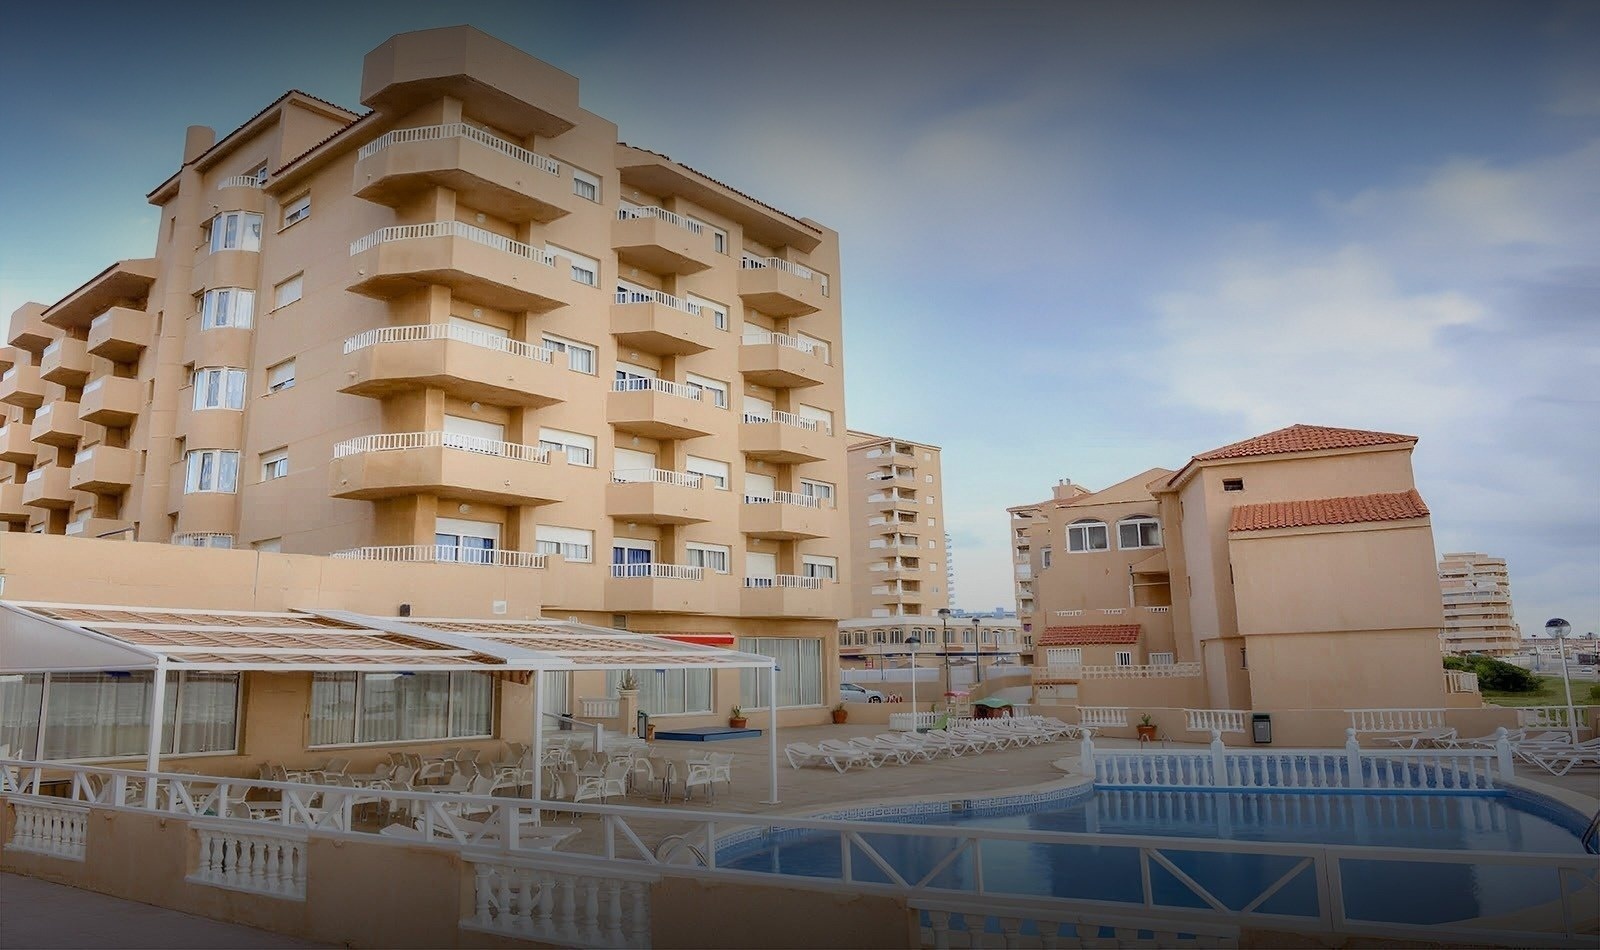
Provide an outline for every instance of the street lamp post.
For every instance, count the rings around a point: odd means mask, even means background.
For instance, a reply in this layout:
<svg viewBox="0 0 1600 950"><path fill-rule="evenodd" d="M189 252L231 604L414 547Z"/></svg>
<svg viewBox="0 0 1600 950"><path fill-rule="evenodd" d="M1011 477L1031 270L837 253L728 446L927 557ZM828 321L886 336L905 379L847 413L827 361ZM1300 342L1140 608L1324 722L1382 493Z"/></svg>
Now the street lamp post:
<svg viewBox="0 0 1600 950"><path fill-rule="evenodd" d="M914 635L906 638L905 642L911 649L911 702L913 717L913 723L915 728L917 708L916 694L917 676L917 648L920 644L920 639Z"/></svg>
<svg viewBox="0 0 1600 950"><path fill-rule="evenodd" d="M976 683L981 685L982 681L981 646L980 618L974 616L972 619L974 639L974 654L976 671Z"/></svg>
<svg viewBox="0 0 1600 950"><path fill-rule="evenodd" d="M944 661L944 679L946 690L953 689L950 678L950 666L949 662L950 642L948 623L951 612L949 608L939 608L937 612L941 619L942 627L942 649Z"/></svg>
<svg viewBox="0 0 1600 950"><path fill-rule="evenodd" d="M1545 628L1547 633L1559 640L1559 660L1563 681L1569 730L1572 744L1576 746L1578 739L1578 727L1572 697L1565 642L1571 628L1568 622L1560 618L1554 618L1546 622Z"/></svg>

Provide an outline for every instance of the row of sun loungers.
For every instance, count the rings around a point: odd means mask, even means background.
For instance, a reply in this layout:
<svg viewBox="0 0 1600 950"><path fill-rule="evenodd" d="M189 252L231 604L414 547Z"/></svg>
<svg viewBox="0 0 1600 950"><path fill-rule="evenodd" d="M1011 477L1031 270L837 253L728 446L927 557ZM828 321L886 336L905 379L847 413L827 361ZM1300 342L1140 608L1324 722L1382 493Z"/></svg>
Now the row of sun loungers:
<svg viewBox="0 0 1600 950"><path fill-rule="evenodd" d="M1563 730L1529 734L1525 729L1509 730L1505 735L1514 756L1524 763L1536 766L1553 775L1562 776L1574 769L1600 767L1600 737L1575 743L1570 732ZM1500 739L1499 733L1469 738L1461 738L1455 728L1436 727L1404 735L1384 737L1382 741L1407 750L1425 749L1494 748Z"/></svg>
<svg viewBox="0 0 1600 950"><path fill-rule="evenodd" d="M919 733L895 732L843 740L824 740L815 744L803 742L789 743L784 751L791 767L830 767L841 773L853 767L877 768L887 763L906 764L919 760L930 761L941 755L959 756L1079 737L1083 728L1052 717L1008 717L999 719L968 721Z"/></svg>

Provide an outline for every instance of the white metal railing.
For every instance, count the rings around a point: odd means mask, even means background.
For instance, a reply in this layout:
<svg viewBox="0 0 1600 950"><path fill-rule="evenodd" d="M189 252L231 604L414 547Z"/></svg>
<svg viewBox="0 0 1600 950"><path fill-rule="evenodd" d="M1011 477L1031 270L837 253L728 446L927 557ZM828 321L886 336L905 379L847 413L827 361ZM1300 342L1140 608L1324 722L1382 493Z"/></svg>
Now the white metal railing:
<svg viewBox="0 0 1600 950"><path fill-rule="evenodd" d="M1447 693L1479 693L1479 686L1477 674L1471 671L1445 670L1444 673Z"/></svg>
<svg viewBox="0 0 1600 950"><path fill-rule="evenodd" d="M472 913L460 921L461 928L511 936L523 941L558 946L575 947L646 948L651 946L650 886L660 879L660 874L629 872L610 863L599 873L564 853L560 856L470 861L467 866L472 876Z"/></svg>
<svg viewBox="0 0 1600 950"><path fill-rule="evenodd" d="M1105 707L1079 706L1080 725L1088 727L1124 727L1128 725L1128 707Z"/></svg>
<svg viewBox="0 0 1600 950"><path fill-rule="evenodd" d="M1077 617L1085 615L1085 610L1081 609L1073 609L1071 610L1058 610L1052 612L1056 617Z"/></svg>
<svg viewBox="0 0 1600 950"><path fill-rule="evenodd" d="M355 256L381 244L400 241L444 237L457 237L483 245L544 266L555 267L555 256L548 251L460 221L442 221L417 224L385 227L353 242L350 248L351 256Z"/></svg>
<svg viewBox="0 0 1600 950"><path fill-rule="evenodd" d="M778 504L806 508L816 509L821 507L819 497L781 490L773 492L770 496L744 495L744 504Z"/></svg>
<svg viewBox="0 0 1600 950"><path fill-rule="evenodd" d="M702 396L702 389L696 386L650 377L631 377L613 380L612 392L658 392L676 397L700 401Z"/></svg>
<svg viewBox="0 0 1600 950"><path fill-rule="evenodd" d="M918 711L916 712L899 712L891 713L889 717L889 725L891 730L898 731L919 731L933 728L940 714L933 711Z"/></svg>
<svg viewBox="0 0 1600 950"><path fill-rule="evenodd" d="M1445 726L1445 709L1385 708L1368 709L1345 710L1350 715L1352 728L1359 733L1416 732Z"/></svg>
<svg viewBox="0 0 1600 950"><path fill-rule="evenodd" d="M744 577L744 587L754 589L780 588L801 589L821 589L823 579L819 577L813 577L785 574L776 575L748 576Z"/></svg>
<svg viewBox="0 0 1600 950"><path fill-rule="evenodd" d="M1097 611L1103 615L1110 615L1114 616L1118 615L1122 615L1126 613L1126 608L1101 608Z"/></svg>
<svg viewBox="0 0 1600 950"><path fill-rule="evenodd" d="M703 476L697 473L678 472L651 468L643 469L614 470L611 474L614 483L653 483L697 489L701 487Z"/></svg>
<svg viewBox="0 0 1600 950"><path fill-rule="evenodd" d="M210 543L213 539L227 539L226 548L232 548L234 537L231 533L219 532L186 532L171 535L170 544L181 546L206 547L219 547Z"/></svg>
<svg viewBox="0 0 1600 950"><path fill-rule="evenodd" d="M815 280L815 272L808 267L775 257L756 257L746 256L741 259L741 269L749 270L770 268L780 270L791 275L804 280Z"/></svg>
<svg viewBox="0 0 1600 950"><path fill-rule="evenodd" d="M644 291L630 290L617 290L614 302L619 305L648 304L656 304L697 316L702 312L700 307L669 294L655 290Z"/></svg>
<svg viewBox="0 0 1600 950"><path fill-rule="evenodd" d="M40 854L82 862L85 855L89 809L81 805L43 800L30 801L17 799L12 801L15 820L11 838L5 844L5 849Z"/></svg>
<svg viewBox="0 0 1600 950"><path fill-rule="evenodd" d="M743 413L742 421L747 424L778 424L826 434L832 434L831 425L822 420L810 419L790 412L778 410L770 410L763 412L753 412L747 411Z"/></svg>
<svg viewBox="0 0 1600 950"><path fill-rule="evenodd" d="M449 123L439 125L393 130L365 145L358 152L358 159L365 159L393 145L458 137L481 144L525 164L553 175L561 175L561 162L531 151L483 130L463 123Z"/></svg>
<svg viewBox="0 0 1600 950"><path fill-rule="evenodd" d="M265 179L259 176L252 174L248 175L237 175L222 179L217 184L217 189L242 188L260 189L264 187Z"/></svg>
<svg viewBox="0 0 1600 950"><path fill-rule="evenodd" d="M649 578L671 580L683 580L700 581L704 575L704 567L663 563L649 562L630 564L611 564L611 574L612 578Z"/></svg>
<svg viewBox="0 0 1600 950"><path fill-rule="evenodd" d="M579 699L580 707L580 715L586 719L616 719L620 714L620 699L614 697L608 698L596 698L584 697Z"/></svg>
<svg viewBox="0 0 1600 950"><path fill-rule="evenodd" d="M498 549L489 550L447 545L409 545L365 546L334 552L331 556L335 558L403 562L453 563L535 569L543 569L546 563L545 555L528 552Z"/></svg>
<svg viewBox="0 0 1600 950"><path fill-rule="evenodd" d="M381 327L362 332L346 340L343 352L348 354L379 344L448 340L546 363L552 362L552 351L544 346L531 344L500 335L448 323Z"/></svg>
<svg viewBox="0 0 1600 950"><path fill-rule="evenodd" d="M1171 608L1168 606L1148 606L1141 608L1148 612L1153 613L1169 613Z"/></svg>
<svg viewBox="0 0 1600 950"><path fill-rule="evenodd" d="M650 218L660 220L698 235L704 232L703 226L699 223L657 206L635 206L618 209L617 216L619 220L628 220Z"/></svg>
<svg viewBox="0 0 1600 950"><path fill-rule="evenodd" d="M741 343L748 346L773 344L781 347L795 350L804 354L815 356L825 363L829 363L829 349L826 344L786 334L762 330L746 330Z"/></svg>
<svg viewBox="0 0 1600 950"><path fill-rule="evenodd" d="M265 822L197 822L189 824L199 840L195 868L188 878L192 882L218 887L299 900L305 900L307 872L307 832L303 829L273 827Z"/></svg>
<svg viewBox="0 0 1600 950"><path fill-rule="evenodd" d="M341 441L333 446L333 458L338 459L361 454L391 451L403 451L441 447L519 461L545 464L549 462L549 450L537 446L506 442L463 434L438 431L374 434Z"/></svg>
<svg viewBox="0 0 1600 950"><path fill-rule="evenodd" d="M1088 679L1156 679L1197 677L1202 675L1201 663L1196 662L1182 662L1166 664L1115 665L1084 665L1083 676Z"/></svg>
<svg viewBox="0 0 1600 950"><path fill-rule="evenodd" d="M1038 681L1075 680L1081 679L1083 675L1083 664L1050 664L1035 667L1033 673L1033 680Z"/></svg>
<svg viewBox="0 0 1600 950"><path fill-rule="evenodd" d="M1249 710L1189 709L1185 709L1186 727L1189 731L1207 732L1216 731L1222 733L1245 733L1249 714Z"/></svg>

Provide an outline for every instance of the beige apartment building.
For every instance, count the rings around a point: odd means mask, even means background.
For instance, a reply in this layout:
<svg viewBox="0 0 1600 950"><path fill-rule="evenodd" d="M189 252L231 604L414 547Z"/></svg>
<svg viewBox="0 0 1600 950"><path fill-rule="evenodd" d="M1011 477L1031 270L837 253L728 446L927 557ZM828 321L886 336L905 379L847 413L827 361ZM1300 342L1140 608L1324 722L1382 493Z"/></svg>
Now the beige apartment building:
<svg viewBox="0 0 1600 950"><path fill-rule="evenodd" d="M852 430L847 432L850 529L853 566L850 618L931 617L950 604L939 446Z"/></svg>
<svg viewBox="0 0 1600 950"><path fill-rule="evenodd" d="M838 490L846 475L838 236L657 153L620 143L616 125L580 107L577 79L468 26L397 35L365 56L359 113L291 90L225 136L191 126L178 170L148 194L161 222L151 257L115 262L58 302L20 307L0 351L0 516L12 531L395 562L445 562L522 571L549 616L640 631L700 633L753 650L798 649L809 668L833 669L836 620L846 615L851 546ZM826 672L799 690L807 706L832 698ZM733 696L689 704L724 711Z"/></svg>
<svg viewBox="0 0 1600 950"><path fill-rule="evenodd" d="M1196 455L1177 470L1151 469L1097 492L1083 493L1063 483L1051 501L1009 509L1019 565L1029 570L1036 691L1057 701L1095 707L1151 706L1236 712L1260 711L1431 708L1477 700L1474 686L1441 671L1437 646L1440 612L1429 511L1414 487L1410 457L1417 439L1400 434L1297 425ZM1450 690L1474 695L1446 699Z"/></svg>
<svg viewBox="0 0 1600 950"><path fill-rule="evenodd" d="M1520 628L1515 621L1508 573L1505 560L1474 552L1444 553L1438 564L1438 575L1443 600L1444 624L1440 632L1440 646L1445 653L1482 653L1492 655L1510 655L1522 651Z"/></svg>

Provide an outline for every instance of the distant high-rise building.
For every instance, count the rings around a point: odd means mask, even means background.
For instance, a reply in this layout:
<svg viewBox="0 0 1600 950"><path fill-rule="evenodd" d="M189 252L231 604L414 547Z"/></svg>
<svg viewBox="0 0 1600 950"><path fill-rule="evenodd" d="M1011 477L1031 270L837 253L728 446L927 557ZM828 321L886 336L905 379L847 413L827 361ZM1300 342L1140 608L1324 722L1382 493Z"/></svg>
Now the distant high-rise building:
<svg viewBox="0 0 1600 950"><path fill-rule="evenodd" d="M853 430L847 432L849 510L852 556L852 617L865 618L933 614L949 605L946 537L943 524L940 449L933 445Z"/></svg>
<svg viewBox="0 0 1600 950"><path fill-rule="evenodd" d="M1440 637L1441 647L1446 653L1479 653L1503 655L1517 652L1521 647L1520 629L1514 620L1509 579L1505 560L1474 552L1444 554L1439 562L1438 571L1443 600L1444 622Z"/></svg>

